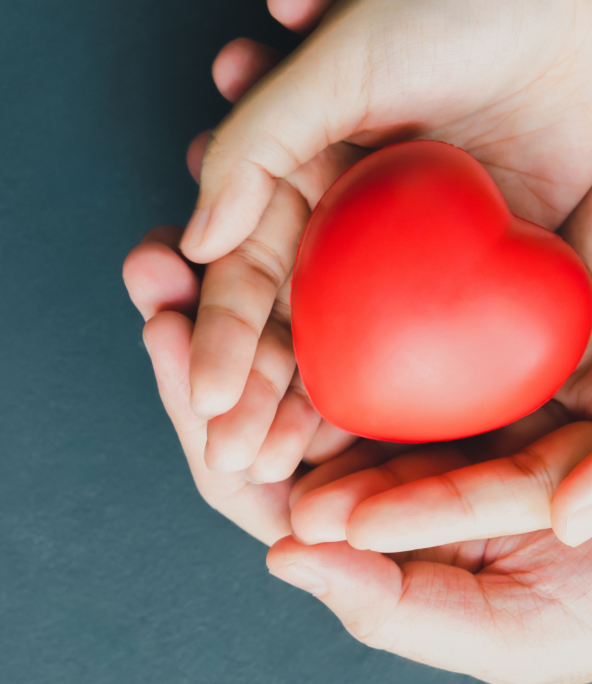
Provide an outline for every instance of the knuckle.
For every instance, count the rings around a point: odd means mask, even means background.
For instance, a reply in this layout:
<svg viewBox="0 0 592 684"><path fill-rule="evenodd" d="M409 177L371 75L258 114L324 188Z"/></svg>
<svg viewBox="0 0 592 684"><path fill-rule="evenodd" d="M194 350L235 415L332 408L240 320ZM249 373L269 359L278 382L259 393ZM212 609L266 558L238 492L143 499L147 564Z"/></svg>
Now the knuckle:
<svg viewBox="0 0 592 684"><path fill-rule="evenodd" d="M236 249L236 253L256 276L265 280L269 281L274 291L278 290L282 284L287 270L287 265L280 255L277 250L261 241L255 236L251 235Z"/></svg>
<svg viewBox="0 0 592 684"><path fill-rule="evenodd" d="M439 480L452 496L460 505L465 516L473 520L476 525L477 522L477 517L471 501L469 499L458 486L453 477L448 473L444 473L438 476Z"/></svg>
<svg viewBox="0 0 592 684"><path fill-rule="evenodd" d="M275 381L258 369L252 368L251 370L251 374L268 393L272 395L274 402L279 404L283 395L283 394Z"/></svg>
<svg viewBox="0 0 592 684"><path fill-rule="evenodd" d="M520 452L510 457L511 463L525 476L532 481L544 494L551 501L557 488L557 484L554 480L545 460L533 447L526 447Z"/></svg>
<svg viewBox="0 0 592 684"><path fill-rule="evenodd" d="M380 649L389 650L391 646L389 641L385 633L385 627L387 620L381 607L377 604L373 603L355 611L349 614L344 621L344 625L348 632L355 638L362 643L370 647Z"/></svg>
<svg viewBox="0 0 592 684"><path fill-rule="evenodd" d="M228 317L232 319L255 335L258 340L262 330L255 320L236 310L219 304L204 304L200 310L201 313L206 312L215 314L219 316Z"/></svg>

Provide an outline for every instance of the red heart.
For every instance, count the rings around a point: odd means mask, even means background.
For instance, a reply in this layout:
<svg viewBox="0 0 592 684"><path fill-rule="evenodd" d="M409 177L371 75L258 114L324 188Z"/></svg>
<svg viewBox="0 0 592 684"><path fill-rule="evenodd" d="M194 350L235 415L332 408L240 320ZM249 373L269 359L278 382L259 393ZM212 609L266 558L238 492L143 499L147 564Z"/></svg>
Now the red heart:
<svg viewBox="0 0 592 684"><path fill-rule="evenodd" d="M451 440L498 428L528 414L550 399L574 370L586 348L592 323L591 280L575 252L554 233L512 215L496 185L481 165L468 154L446 143L415 141L390 146L368 156L341 176L322 198L310 218L300 248L292 282L292 322L296 356L302 379L314 406L325 419L344 430L373 439L408 442Z"/></svg>

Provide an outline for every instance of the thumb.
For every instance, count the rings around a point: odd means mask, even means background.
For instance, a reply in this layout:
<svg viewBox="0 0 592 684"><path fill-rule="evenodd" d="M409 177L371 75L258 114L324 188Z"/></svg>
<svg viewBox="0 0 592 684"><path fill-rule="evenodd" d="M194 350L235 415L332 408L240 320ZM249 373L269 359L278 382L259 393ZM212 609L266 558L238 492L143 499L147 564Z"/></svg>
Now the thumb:
<svg viewBox="0 0 592 684"><path fill-rule="evenodd" d="M190 260L207 263L224 255L240 244L255 228L273 192L276 178L287 176L330 145L341 140L374 146L433 131L462 145L465 117L520 92L555 63L574 27L569 15L554 5L547 14L539 12L539 3L465 3L395 2L388 0L338 2L311 36L300 47L249 91L212 135L204 155L199 202L182 241L181 248Z"/></svg>
<svg viewBox="0 0 592 684"><path fill-rule="evenodd" d="M356 36L347 41L342 34L341 24L338 20L330 40L324 40L322 32L316 33L300 48L266 76L243 97L230 114L212 133L203 157L199 200L181 243L182 250L186 257L197 262L208 263L226 254L242 242L255 228L274 190L276 178L286 176L334 142L347 138L364 114L365 103L362 97L366 46L362 40L355 59L347 59L347 52L355 51Z"/></svg>
<svg viewBox="0 0 592 684"><path fill-rule="evenodd" d="M349 633L368 646L381 649L434 666L450 670L473 674L481 672L484 664L483 654L492 654L486 647L495 630L482 587L476 576L460 568L432 562L409 562L399 566L389 558L377 552L356 550L344 542L303 546L290 537L285 537L274 544L267 554L267 564L271 574L316 596L339 618Z"/></svg>

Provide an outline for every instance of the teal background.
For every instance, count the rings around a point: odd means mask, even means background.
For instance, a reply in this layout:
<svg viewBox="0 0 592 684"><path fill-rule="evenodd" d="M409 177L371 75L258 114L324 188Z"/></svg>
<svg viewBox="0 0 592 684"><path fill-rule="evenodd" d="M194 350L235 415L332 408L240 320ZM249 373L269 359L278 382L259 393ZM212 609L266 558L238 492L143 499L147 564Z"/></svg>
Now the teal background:
<svg viewBox="0 0 592 684"><path fill-rule="evenodd" d="M197 193L185 167L185 148L196 133L215 124L229 109L212 85L209 68L217 50L230 39L244 34L289 52L298 41L268 16L263 0L101 0L0 1L0 681L4 684L297 684L460 683L473 679L444 673L369 649L354 641L321 603L267 575L264 547L206 506L196 492L176 436L160 403L150 364L141 341L142 320L128 299L120 276L123 258L149 228L162 223L185 223Z"/></svg>

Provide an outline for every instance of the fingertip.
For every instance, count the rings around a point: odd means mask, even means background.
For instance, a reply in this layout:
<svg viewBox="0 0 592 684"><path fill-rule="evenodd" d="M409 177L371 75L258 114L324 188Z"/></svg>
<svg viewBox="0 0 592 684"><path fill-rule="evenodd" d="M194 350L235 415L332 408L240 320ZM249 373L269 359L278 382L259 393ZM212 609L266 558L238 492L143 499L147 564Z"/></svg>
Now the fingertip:
<svg viewBox="0 0 592 684"><path fill-rule="evenodd" d="M240 399L244 386L237 387L234 376L230 382L224 382L224 378L212 374L213 369L202 363L196 365L192 359L190 370L190 379L191 387L190 406L193 413L203 420L212 421L226 414L236 406Z"/></svg>
<svg viewBox="0 0 592 684"><path fill-rule="evenodd" d="M231 102L236 103L250 88L282 59L282 55L277 50L247 38L242 37L234 40L223 47L215 58L212 67L212 76L221 95Z"/></svg>
<svg viewBox="0 0 592 684"><path fill-rule="evenodd" d="M222 419L226 416L220 416L209 421L208 426L208 439L206 443L204 454L204 459L208 470L218 473L232 473L244 471L249 467L254 459L247 444L243 440L237 439L233 439L231 435L217 434L217 431L213 427L218 420Z"/></svg>
<svg viewBox="0 0 592 684"><path fill-rule="evenodd" d="M192 387L190 397L190 407L195 416L203 420L208 421L223 413L223 410L218 413L214 410L212 410L212 403L207 393L205 396L194 388L193 383L190 383Z"/></svg>
<svg viewBox="0 0 592 684"><path fill-rule="evenodd" d="M269 549L266 556L266 563L268 570L275 568L284 564L289 561L293 554L297 553L301 548L301 544L294 540L292 534L278 539Z"/></svg>
<svg viewBox="0 0 592 684"><path fill-rule="evenodd" d="M592 538L592 506L587 506L574 512L566 518L557 519L553 520L553 529L556 535L562 543L573 548L578 547L588 541Z"/></svg>
<svg viewBox="0 0 592 684"><path fill-rule="evenodd" d="M149 342L145 334L144 329L142 333L142 338L146 349L149 356L151 356L150 347Z"/></svg>
<svg viewBox="0 0 592 684"><path fill-rule="evenodd" d="M258 484L271 484L284 481L292 476L298 464L294 464L291 462L283 462L280 455L280 459L276 459L272 462L263 464L263 466L259 465L257 459L254 459L254 463L245 471L246 475L250 482Z"/></svg>
<svg viewBox="0 0 592 684"><path fill-rule="evenodd" d="M187 259L196 263L208 263L208 259L204 259L201 253L201 249L210 220L211 210L207 208L196 208L190 218L179 244L180 250Z"/></svg>
<svg viewBox="0 0 592 684"><path fill-rule="evenodd" d="M262 484L266 484L264 483L259 481L249 473L249 468L245 469L243 474L244 474L246 480L251 484L259 485Z"/></svg>
<svg viewBox="0 0 592 684"><path fill-rule="evenodd" d="M156 314L145 323L142 334L144 341L157 372L157 380L161 370L165 371L168 378L173 368L184 365L184 361L188 358L188 354L192 328L192 321L181 313L173 311L165 311Z"/></svg>
<svg viewBox="0 0 592 684"><path fill-rule="evenodd" d="M382 540L380 532L380 529L384 522L380 517L373 515L374 511L372 504L368 505L374 499L380 498L376 496L361 502L352 512L345 526L345 536L348 543L352 548L362 551L368 550L377 551L382 551L381 544ZM392 550L388 548L384 548L386 553ZM393 551L399 550L394 548Z"/></svg>
<svg viewBox="0 0 592 684"><path fill-rule="evenodd" d="M369 550L368 545L364 543L358 538L360 534L356 534L355 529L352 529L349 522L345 526L345 534L346 540L351 547L357 550L362 551Z"/></svg>
<svg viewBox="0 0 592 684"><path fill-rule="evenodd" d="M205 193L203 183L200 191L199 206L194 211L189 221L180 243L180 249L187 259L196 263L207 264L224 256L240 245L257 227L276 187L276 179L260 165L247 159L235 160L232 170L219 176L216 185L219 189L216 194ZM212 146L209 146L203 165L207 165Z"/></svg>
<svg viewBox="0 0 592 684"><path fill-rule="evenodd" d="M164 310L177 311L189 317L194 316L198 305L200 286L198 278L184 261L171 247L156 239L149 239L132 249L124 261L122 275L131 300L146 321Z"/></svg>
<svg viewBox="0 0 592 684"><path fill-rule="evenodd" d="M343 511L339 503L335 503L326 493L315 490L303 496L296 502L291 512L291 525L295 536L304 544L308 545L329 542L346 541L345 524L342 518Z"/></svg>
<svg viewBox="0 0 592 684"><path fill-rule="evenodd" d="M268 9L271 15L279 22L291 31L298 33L310 31L318 24L326 12L335 0L267 0Z"/></svg>
<svg viewBox="0 0 592 684"><path fill-rule="evenodd" d="M191 141L186 154L186 161L189 172L198 185L200 182L202 163L203 156L209 139L211 134L211 130L207 130L200 133Z"/></svg>
<svg viewBox="0 0 592 684"><path fill-rule="evenodd" d="M592 538L592 453L579 463L560 484L551 502L551 522L553 530L558 539L568 546L573 547L579 546Z"/></svg>
<svg viewBox="0 0 592 684"><path fill-rule="evenodd" d="M151 346L155 340L160 345L166 342L169 335L169 331L171 327L182 328L186 338L190 338L193 324L186 316L179 312L169 310L160 312L146 322L143 329L143 333L150 341Z"/></svg>
<svg viewBox="0 0 592 684"><path fill-rule="evenodd" d="M209 438L205 445L204 456L204 461L206 466L210 472L222 474L237 472L243 469L242 467L235 467L236 454L230 454L217 448L213 448Z"/></svg>
<svg viewBox="0 0 592 684"><path fill-rule="evenodd" d="M179 242L183 233L183 229L181 227L174 225L160 225L148 231L141 240L140 244L147 244L157 242L165 245L174 250L178 250Z"/></svg>
<svg viewBox="0 0 592 684"><path fill-rule="evenodd" d="M138 245L129 252L124 261L122 271L122 277L130 298L132 302L144 319L146 321L155 313L150 301L145 301L142 295L142 287L138 282L141 277L141 272L138 267L141 263L142 252L141 245Z"/></svg>

